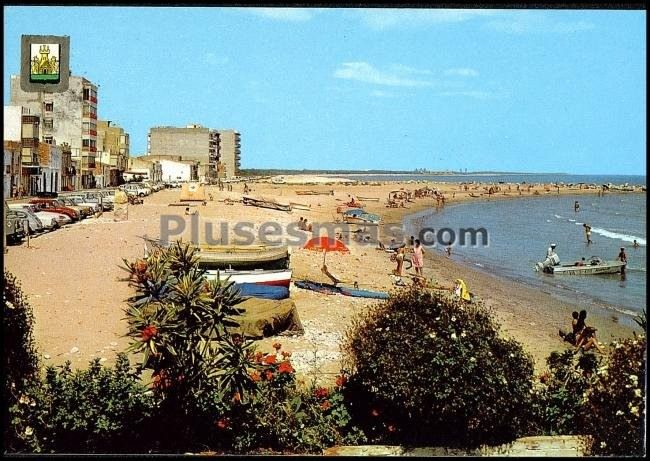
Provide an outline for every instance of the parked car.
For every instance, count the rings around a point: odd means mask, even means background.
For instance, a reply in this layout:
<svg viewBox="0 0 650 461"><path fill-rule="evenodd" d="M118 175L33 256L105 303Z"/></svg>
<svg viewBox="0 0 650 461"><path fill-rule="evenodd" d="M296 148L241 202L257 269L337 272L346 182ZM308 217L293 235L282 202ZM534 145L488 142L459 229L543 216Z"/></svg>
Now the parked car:
<svg viewBox="0 0 650 461"><path fill-rule="evenodd" d="M10 204L8 208L15 210L28 210L40 219L45 228L48 229L53 230L71 222L72 222L71 218L63 214L54 212L40 211L37 207L37 205L25 203L19 203L15 204Z"/></svg>
<svg viewBox="0 0 650 461"><path fill-rule="evenodd" d="M39 218L28 210L12 210L21 220L22 222L27 221L27 229L30 235L40 234L45 231L45 227Z"/></svg>
<svg viewBox="0 0 650 461"><path fill-rule="evenodd" d="M102 207L98 199L88 199L82 194L73 194L66 196L68 198L74 203L79 206L83 206L90 207L93 214L97 213L102 211Z"/></svg>
<svg viewBox="0 0 650 461"><path fill-rule="evenodd" d="M8 208L6 209L5 226L5 231L7 242L13 244L20 243L25 236L25 231L24 220L19 217L16 212Z"/></svg>
<svg viewBox="0 0 650 461"><path fill-rule="evenodd" d="M68 196L60 196L56 199L61 202L66 206L74 209L78 211L83 219L92 216L94 213L94 205L85 204L81 204L74 200Z"/></svg>
<svg viewBox="0 0 650 461"><path fill-rule="evenodd" d="M85 192L84 197L83 195L85 201L93 203L97 203L101 206L104 211L111 211L114 207L114 196L106 195L98 191L99 192Z"/></svg>
<svg viewBox="0 0 650 461"><path fill-rule="evenodd" d="M120 187L129 195L134 195L140 197L148 196L152 193L151 189L140 183L129 183Z"/></svg>
<svg viewBox="0 0 650 461"><path fill-rule="evenodd" d="M36 198L30 200L29 203L32 204L37 205L40 210L60 213L65 215L72 219L72 221L78 221L81 217L79 211L67 206L55 199L45 198Z"/></svg>

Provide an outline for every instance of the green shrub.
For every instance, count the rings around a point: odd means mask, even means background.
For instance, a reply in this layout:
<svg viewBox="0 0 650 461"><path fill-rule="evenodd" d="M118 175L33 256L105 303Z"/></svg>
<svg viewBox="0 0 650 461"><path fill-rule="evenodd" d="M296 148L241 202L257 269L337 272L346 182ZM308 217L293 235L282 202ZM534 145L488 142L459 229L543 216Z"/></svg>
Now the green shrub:
<svg viewBox="0 0 650 461"><path fill-rule="evenodd" d="M412 288L396 293L388 301L377 304L355 320L351 329L347 332L344 347L346 366L352 372L346 394L354 419L375 442L389 442L470 447L513 440L529 415L533 362L516 341L500 337L497 324L491 312L479 304L463 302L437 292Z"/></svg>
<svg viewBox="0 0 650 461"><path fill-rule="evenodd" d="M586 434L590 436L587 441L589 454L599 456L609 455L624 456L643 456L645 452L645 416L647 341L645 336L636 336L632 339L619 340L610 344L610 350L605 364L598 368L594 384L584 395L585 402L583 415Z"/></svg>
<svg viewBox="0 0 650 461"><path fill-rule="evenodd" d="M4 301L2 328L3 343L2 366L4 374L3 397L2 403L3 409L3 438L5 450L9 452L30 451L34 448L33 437L33 423L30 417L29 404L26 409L24 403L32 401L29 395L35 392L38 387L38 380L39 362L33 339L33 314L31 306L23 299L22 291L18 282L12 274L5 270L4 275L3 302Z"/></svg>
<svg viewBox="0 0 650 461"><path fill-rule="evenodd" d="M530 435L583 435L585 429L581 417L583 412L584 402L583 395L590 387L594 379L594 373L601 361L594 353L576 354L574 350L567 350L563 352L553 352L547 359L548 369L535 379L532 403L533 410L526 432Z"/></svg>

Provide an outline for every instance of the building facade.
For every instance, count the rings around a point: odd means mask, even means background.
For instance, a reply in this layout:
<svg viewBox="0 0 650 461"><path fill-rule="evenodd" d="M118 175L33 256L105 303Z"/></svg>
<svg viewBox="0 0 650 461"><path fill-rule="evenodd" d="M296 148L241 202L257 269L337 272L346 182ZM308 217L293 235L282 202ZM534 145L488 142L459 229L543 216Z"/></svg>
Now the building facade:
<svg viewBox="0 0 650 461"><path fill-rule="evenodd" d="M217 166L219 159L219 132L196 124L192 124L185 127L152 127L148 133L147 156L166 156L181 157L183 161L194 161L197 165L199 179L208 180L217 178Z"/></svg>
<svg viewBox="0 0 650 461"><path fill-rule="evenodd" d="M110 170L106 179L111 186L117 186L124 182L123 175L127 168L130 155L130 145L129 134L124 131L124 129L114 124L110 121L98 120L97 125L97 166L95 171L106 177L105 168L107 165Z"/></svg>
<svg viewBox="0 0 650 461"><path fill-rule="evenodd" d="M23 92L20 85L20 76L12 75L11 80L11 105L19 105L29 108L32 115L40 117L41 121L40 141L46 144L60 144L64 142L69 145L72 161L77 173L75 177L75 189L95 187L94 170L96 166L97 138L97 113L98 101L97 86L83 77L69 76L69 89L63 93Z"/></svg>
<svg viewBox="0 0 650 461"><path fill-rule="evenodd" d="M231 178L234 176L239 176L241 150L240 137L240 133L234 130L219 130L219 138L220 142L219 147L219 159L220 163L219 168L220 178Z"/></svg>

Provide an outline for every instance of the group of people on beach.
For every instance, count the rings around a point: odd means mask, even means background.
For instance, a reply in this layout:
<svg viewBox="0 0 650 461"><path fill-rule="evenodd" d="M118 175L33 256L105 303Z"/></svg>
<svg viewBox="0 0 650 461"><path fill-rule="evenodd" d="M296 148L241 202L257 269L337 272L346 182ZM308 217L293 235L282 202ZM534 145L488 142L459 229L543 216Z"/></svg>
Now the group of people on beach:
<svg viewBox="0 0 650 461"><path fill-rule="evenodd" d="M586 310L581 310L580 312L574 311L572 313L572 329L569 333L562 330L558 331L561 338L572 345L578 350L588 351L593 348L597 349L601 353L605 352L596 338L596 333L597 329L591 326L587 326L585 322L587 314Z"/></svg>

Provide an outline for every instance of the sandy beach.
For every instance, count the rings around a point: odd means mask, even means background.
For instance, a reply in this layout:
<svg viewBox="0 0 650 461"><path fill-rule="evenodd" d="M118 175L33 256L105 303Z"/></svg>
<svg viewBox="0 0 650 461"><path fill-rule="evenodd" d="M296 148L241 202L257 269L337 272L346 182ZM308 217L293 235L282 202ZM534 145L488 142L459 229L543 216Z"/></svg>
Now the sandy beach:
<svg viewBox="0 0 650 461"><path fill-rule="evenodd" d="M44 363L58 365L70 359L74 367L85 367L92 358L99 357L107 364L113 363L117 352L127 349L128 341L124 336L127 326L124 316L125 300L132 292L127 283L119 280L126 274L120 267L123 257L130 260L143 255L143 236L160 237L162 215L178 217L187 224L181 235L186 241L191 237L190 217L184 215L185 207L168 205L179 202L180 189L167 189L145 198L143 205L129 206L128 221L114 222L112 211L33 239L29 245L11 246L5 257L5 268L18 277L34 311L36 343ZM283 227L304 217L313 223L333 222L337 216L336 208L349 200L348 195L380 198L376 201L364 202L367 211L381 215L384 223L400 223L405 216L436 206L433 198L416 199L405 208L387 208L385 204L389 191L402 188L413 190L426 184L387 182L349 185L316 178L301 177L283 184L251 183L252 194L305 205L310 209L288 212L245 206L240 202L244 185L235 182L233 191L219 191L215 185L207 188L214 198L205 205L197 204L200 240L204 242L207 222L218 230L221 223L250 222L256 231L264 222L274 222ZM542 371L549 352L567 347L558 336L558 329L568 327L574 306L560 302L549 294L480 271L447 257L439 249L426 252L424 275L442 285L451 286L455 278L462 277L474 293L493 309L502 326L503 334L518 339L534 357L537 371ZM305 329L305 335L274 337L258 341L260 350L270 351L272 342L280 341L285 349L293 352L293 361L297 371L307 379L314 377L327 383L340 371L340 343L353 317L377 301L336 295L329 296L291 286L291 294ZM344 242L350 247L350 254L329 253L326 257L328 270L345 282L357 282L361 288L389 291L395 289L390 276L395 266L387 253L376 249L376 244L363 244L350 240ZM560 194L597 194L597 190L562 187L558 189L539 185L519 195L514 186L500 185L501 191L488 197L482 185L473 185L465 192L458 183L427 183L444 192L448 204L471 200L517 199L524 196ZM293 279L306 278L326 282L327 278L321 273L322 254L295 247L292 251ZM588 312L590 321L598 330L598 339L606 345L614 338L631 336L633 329L620 323L609 314L595 309ZM387 244L392 237L381 228L380 240ZM297 195L302 190L319 191L323 195ZM225 204L224 199L233 200L234 204Z"/></svg>

